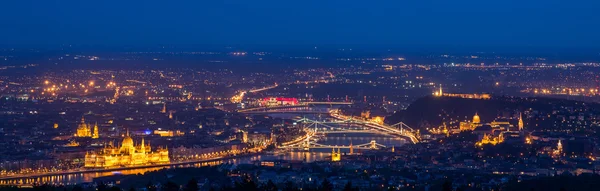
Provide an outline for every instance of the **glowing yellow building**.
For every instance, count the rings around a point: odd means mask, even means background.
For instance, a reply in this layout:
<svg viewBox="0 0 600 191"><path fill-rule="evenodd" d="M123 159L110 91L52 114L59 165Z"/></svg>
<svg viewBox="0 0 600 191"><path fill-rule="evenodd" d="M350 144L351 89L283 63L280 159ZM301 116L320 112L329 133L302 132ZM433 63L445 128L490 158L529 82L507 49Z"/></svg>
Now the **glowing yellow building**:
<svg viewBox="0 0 600 191"><path fill-rule="evenodd" d="M86 124L85 121L84 117L82 117L81 121L76 131L75 137L90 137L95 139L99 138L98 126L97 123L92 127L92 125L90 124Z"/></svg>
<svg viewBox="0 0 600 191"><path fill-rule="evenodd" d="M385 117L377 116L374 117L370 120L372 121L379 124L383 124L384 122Z"/></svg>
<svg viewBox="0 0 600 191"><path fill-rule="evenodd" d="M557 157L561 156L563 152L563 148L561 140L558 140L558 142L555 150L553 150L552 154L556 157Z"/></svg>
<svg viewBox="0 0 600 191"><path fill-rule="evenodd" d="M442 88L442 84L440 84L439 89L438 91L434 91L433 95L439 97L444 96L443 90Z"/></svg>
<svg viewBox="0 0 600 191"><path fill-rule="evenodd" d="M85 168L97 168L118 167L142 165L155 164L160 164L169 163L170 161L168 149L164 148L160 148L153 152L152 152L150 144L145 144L144 139L142 139L141 143L136 146L132 138L126 135L120 147L113 147L112 144L97 152L90 152L85 154Z"/></svg>
<svg viewBox="0 0 600 191"><path fill-rule="evenodd" d="M474 124L478 124L482 122L480 122L480 118L477 112L473 117L472 123Z"/></svg>
<svg viewBox="0 0 600 191"><path fill-rule="evenodd" d="M167 112L166 107L166 103L163 103L163 107L161 111L159 112L163 113L166 113Z"/></svg>
<svg viewBox="0 0 600 191"><path fill-rule="evenodd" d="M474 130L474 126L469 122L460 122L459 127L460 131L472 131Z"/></svg>
<svg viewBox="0 0 600 191"><path fill-rule="evenodd" d="M524 127L524 123L522 118L522 114L520 113L518 124L518 130L521 131L522 131Z"/></svg>
<svg viewBox="0 0 600 191"><path fill-rule="evenodd" d="M460 123L459 127L460 131L472 131L476 129L478 127L482 125L480 117L477 112L473 117L471 122L460 122Z"/></svg>
<svg viewBox="0 0 600 191"><path fill-rule="evenodd" d="M371 112L367 110L368 111L365 111L361 112L361 117L366 118L364 119L369 119L370 117Z"/></svg>
<svg viewBox="0 0 600 191"><path fill-rule="evenodd" d="M71 141L63 146L68 147L75 147L80 146L80 144L74 140L71 140Z"/></svg>
<svg viewBox="0 0 600 191"><path fill-rule="evenodd" d="M331 161L334 162L341 161L341 153L339 147L337 152L335 152L335 149L332 149Z"/></svg>
<svg viewBox="0 0 600 191"><path fill-rule="evenodd" d="M482 140L476 143L477 146L482 146L488 144L490 144L495 145L503 142L504 140L504 138L501 133L498 137L492 137L491 135L485 134L482 139Z"/></svg>

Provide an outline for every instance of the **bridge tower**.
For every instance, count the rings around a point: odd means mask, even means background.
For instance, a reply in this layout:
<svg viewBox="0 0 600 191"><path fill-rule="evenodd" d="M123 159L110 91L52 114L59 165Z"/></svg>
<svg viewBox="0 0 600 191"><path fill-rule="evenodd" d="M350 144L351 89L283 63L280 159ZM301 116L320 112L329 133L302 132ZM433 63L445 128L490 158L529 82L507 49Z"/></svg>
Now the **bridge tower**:
<svg viewBox="0 0 600 191"><path fill-rule="evenodd" d="M408 128L408 131L412 131L412 129L402 122L401 122L391 125L390 126L395 128L401 131L399 132L402 134L406 133L404 131L405 128Z"/></svg>
<svg viewBox="0 0 600 191"><path fill-rule="evenodd" d="M309 151L310 143L310 136L307 136L307 137L303 145L304 147L303 146L304 151Z"/></svg>
<svg viewBox="0 0 600 191"><path fill-rule="evenodd" d="M372 149L377 149L376 141L375 140L371 140L369 148Z"/></svg>

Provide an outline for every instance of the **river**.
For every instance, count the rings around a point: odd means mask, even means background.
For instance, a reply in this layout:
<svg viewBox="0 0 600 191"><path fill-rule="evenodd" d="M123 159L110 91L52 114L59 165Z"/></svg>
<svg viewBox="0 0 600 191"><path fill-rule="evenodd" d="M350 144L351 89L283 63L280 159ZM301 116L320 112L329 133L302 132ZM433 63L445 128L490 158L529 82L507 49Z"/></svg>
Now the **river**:
<svg viewBox="0 0 600 191"><path fill-rule="evenodd" d="M210 166L226 163L235 165L242 164L249 164L254 161L275 160L280 160L303 161L309 162L326 160L330 159L331 149L312 149L308 152L302 151L289 151L278 154L263 154L251 156L243 156L227 159L216 160L208 162L202 162L178 165L174 165L158 167L150 167L122 170L112 170L100 172L85 172L69 174L51 175L47 175L31 178L16 178L0 180L0 185L27 185L49 183L47 184L68 185L93 182L95 178L118 175L142 174L148 172L166 168L180 168ZM407 143L407 140L394 136L377 133L338 133L322 135L318 138L317 143L328 145L347 145L351 144L356 145L368 143L374 140L378 143L387 146L400 146ZM279 115L278 117L298 117L296 116L287 114L284 116ZM341 149L341 153L348 153L349 149ZM319 118L318 116L309 116L314 119Z"/></svg>

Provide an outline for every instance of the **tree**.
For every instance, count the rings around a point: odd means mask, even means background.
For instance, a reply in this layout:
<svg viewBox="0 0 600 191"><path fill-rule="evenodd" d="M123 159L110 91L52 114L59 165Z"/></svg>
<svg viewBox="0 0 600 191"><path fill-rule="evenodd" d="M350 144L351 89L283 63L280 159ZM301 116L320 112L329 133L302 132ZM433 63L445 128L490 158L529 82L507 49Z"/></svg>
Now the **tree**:
<svg viewBox="0 0 600 191"><path fill-rule="evenodd" d="M108 189L106 190L111 191L121 191L123 190L119 187L117 186L113 186Z"/></svg>
<svg viewBox="0 0 600 191"><path fill-rule="evenodd" d="M354 191L358 190L357 188L353 187L351 182L349 180L344 187L343 190L344 191Z"/></svg>
<svg viewBox="0 0 600 191"><path fill-rule="evenodd" d="M290 181L287 181L285 184L283 189L281 190L284 191L298 191L298 189L295 184Z"/></svg>
<svg viewBox="0 0 600 191"><path fill-rule="evenodd" d="M245 177L241 182L236 182L233 190L246 191L257 191L259 190L258 187L254 181L249 177Z"/></svg>
<svg viewBox="0 0 600 191"><path fill-rule="evenodd" d="M72 190L73 191L84 191L82 187L78 185L76 186L74 186Z"/></svg>
<svg viewBox="0 0 600 191"><path fill-rule="evenodd" d="M97 183L96 187L97 191L107 191L108 187L104 182L100 182L98 183Z"/></svg>
<svg viewBox="0 0 600 191"><path fill-rule="evenodd" d="M261 190L266 191L278 191L278 189L276 185L270 180L268 180L268 181L261 189Z"/></svg>
<svg viewBox="0 0 600 191"><path fill-rule="evenodd" d="M179 191L179 185L178 185L175 183L171 181L169 181L164 185L163 186L164 191Z"/></svg>
<svg viewBox="0 0 600 191"><path fill-rule="evenodd" d="M319 189L321 191L331 191L333 190L333 186L327 179L326 177L321 184L321 185Z"/></svg>
<svg viewBox="0 0 600 191"><path fill-rule="evenodd" d="M150 182L149 181L146 185L146 187L147 191L157 191L157 187L153 184Z"/></svg>
<svg viewBox="0 0 600 191"><path fill-rule="evenodd" d="M35 191L49 191L54 190L53 187L47 184L44 184L40 185L36 185L33 187ZM18 190L20 189L16 189L14 190Z"/></svg>
<svg viewBox="0 0 600 191"><path fill-rule="evenodd" d="M198 185L198 181L194 178L190 179L192 180L189 180L184 189L184 191L198 191L199 189Z"/></svg>
<svg viewBox="0 0 600 191"><path fill-rule="evenodd" d="M452 183L447 180L446 180L442 186L442 191L452 191Z"/></svg>

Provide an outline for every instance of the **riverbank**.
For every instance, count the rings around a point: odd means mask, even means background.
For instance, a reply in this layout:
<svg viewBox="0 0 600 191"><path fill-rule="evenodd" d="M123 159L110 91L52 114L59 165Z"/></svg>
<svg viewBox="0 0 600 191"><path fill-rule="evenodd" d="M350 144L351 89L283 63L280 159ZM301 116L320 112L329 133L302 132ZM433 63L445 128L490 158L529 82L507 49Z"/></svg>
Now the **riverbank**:
<svg viewBox="0 0 600 191"><path fill-rule="evenodd" d="M22 175L4 176L0 177L0 180L8 180L28 178L36 178L46 176L66 175L73 174L82 173L105 172L124 170L132 170L146 168L168 167L169 166L182 165L198 163L218 161L219 160L225 160L246 157L250 157L260 155L264 152L258 152L260 153L255 153L242 155L238 155L225 157L220 157L208 159L197 160L177 162L173 162L164 164L156 164L135 166L125 167L109 168L97 169L87 169L83 168L71 171L53 172Z"/></svg>

